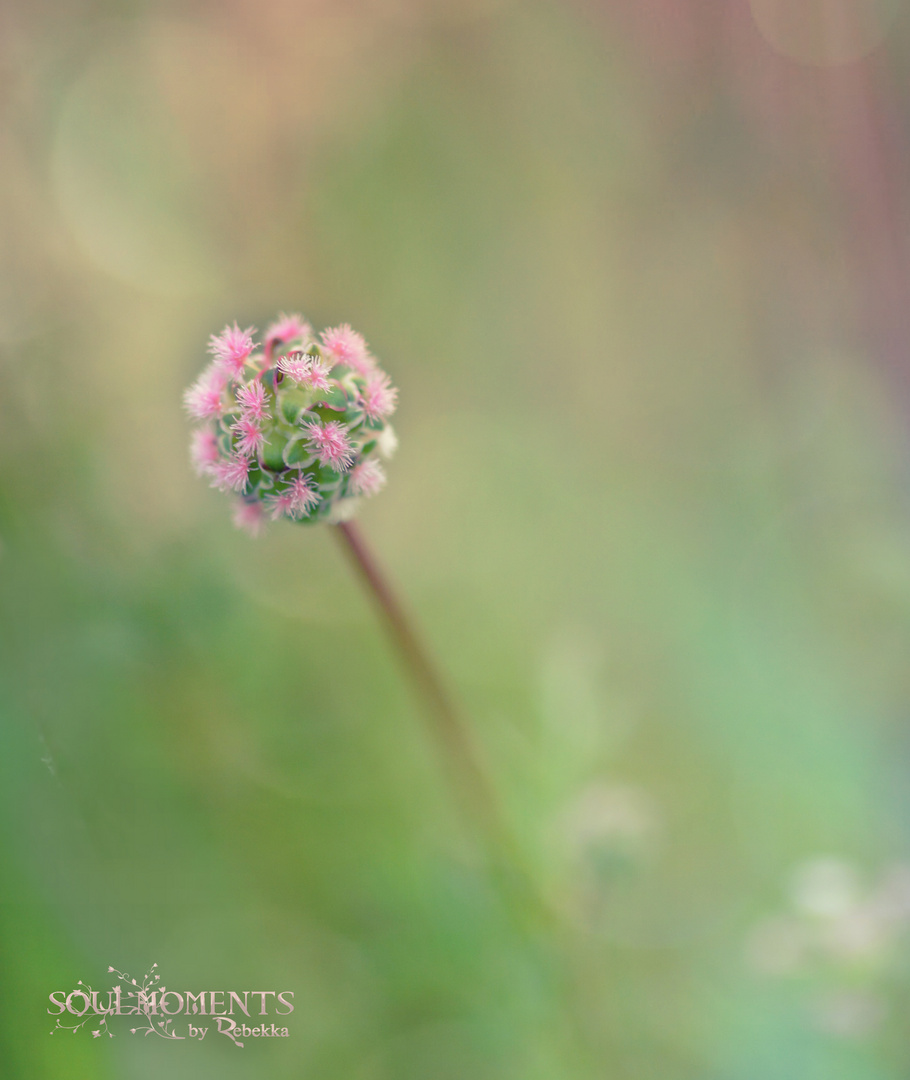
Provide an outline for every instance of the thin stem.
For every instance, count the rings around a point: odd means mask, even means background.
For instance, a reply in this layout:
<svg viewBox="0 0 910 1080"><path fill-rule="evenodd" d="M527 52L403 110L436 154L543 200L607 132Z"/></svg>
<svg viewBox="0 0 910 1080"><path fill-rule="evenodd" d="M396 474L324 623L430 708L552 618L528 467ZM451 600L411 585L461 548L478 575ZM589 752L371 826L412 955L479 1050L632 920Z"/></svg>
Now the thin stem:
<svg viewBox="0 0 910 1080"><path fill-rule="evenodd" d="M446 766L451 770L465 810L500 843L506 838L497 797L471 731L453 703L436 669L376 561L366 545L360 530L351 521L335 526L334 530L342 542L356 570L367 585L399 651L401 658L428 706L432 736L440 749Z"/></svg>
<svg viewBox="0 0 910 1080"><path fill-rule="evenodd" d="M437 670L356 526L351 522L339 524L333 529L372 596L399 651L402 661L427 704L431 735L452 777L463 808L473 821L485 854L489 858L488 869L510 904L510 909L526 932L536 937L541 930L561 942L560 915L540 889L502 813L496 791L469 726L452 701ZM569 1019L571 1030L576 1031L580 1021L573 1011ZM586 1044L586 1033L579 1033L581 1044ZM567 971L565 976L573 986L573 976Z"/></svg>

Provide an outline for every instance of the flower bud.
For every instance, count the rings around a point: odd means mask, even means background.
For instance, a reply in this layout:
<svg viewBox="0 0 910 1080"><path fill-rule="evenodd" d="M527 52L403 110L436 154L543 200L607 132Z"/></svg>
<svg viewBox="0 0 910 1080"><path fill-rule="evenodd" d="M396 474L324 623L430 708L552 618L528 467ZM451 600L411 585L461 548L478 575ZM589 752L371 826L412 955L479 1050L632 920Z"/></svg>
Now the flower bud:
<svg viewBox="0 0 910 1080"><path fill-rule="evenodd" d="M255 535L266 518L305 522L350 520L363 499L379 492L386 482L383 459L390 457L397 441L388 420L397 405L397 392L361 337L347 325L325 330L317 339L308 323L298 315L283 315L265 332L263 349L256 348L254 327L241 332L236 323L211 338L209 349L214 359L184 395L185 408L199 423L190 440L193 469L220 490L237 492L234 523Z"/></svg>

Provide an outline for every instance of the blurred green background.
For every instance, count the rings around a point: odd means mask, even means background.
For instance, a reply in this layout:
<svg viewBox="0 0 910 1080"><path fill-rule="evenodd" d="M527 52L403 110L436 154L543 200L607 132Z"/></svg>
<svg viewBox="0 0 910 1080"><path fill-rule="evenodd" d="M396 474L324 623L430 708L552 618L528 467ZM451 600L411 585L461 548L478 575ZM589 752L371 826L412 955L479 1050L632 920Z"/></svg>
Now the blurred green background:
<svg viewBox="0 0 910 1080"><path fill-rule="evenodd" d="M407 1080L895 1080L910 1074L910 738L910 628L908 174L910 23L896 5L857 0L533 0L5 1L0 10L0 846L0 1051L4 1078ZM180 393L202 366L207 336L234 319L263 328L279 309L302 312L318 327L349 321L365 335L402 392L388 490L363 510L362 526L415 614L481 742L535 888L557 914L538 924L479 856L397 659L328 529L276 525L257 541L231 529L228 501L191 475ZM172 989L293 989L289 1039L192 1043L50 1031L47 994L157 964Z"/></svg>

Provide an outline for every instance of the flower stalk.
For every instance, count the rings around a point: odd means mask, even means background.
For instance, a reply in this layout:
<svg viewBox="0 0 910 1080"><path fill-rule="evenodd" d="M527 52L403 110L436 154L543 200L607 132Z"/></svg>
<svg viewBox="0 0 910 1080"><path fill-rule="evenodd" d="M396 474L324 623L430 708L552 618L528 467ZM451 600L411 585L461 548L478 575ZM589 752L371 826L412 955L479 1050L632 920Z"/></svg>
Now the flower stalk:
<svg viewBox="0 0 910 1080"><path fill-rule="evenodd" d="M396 647L402 662L426 705L432 737L439 750L445 766L449 769L463 809L486 833L502 841L505 835L498 798L470 728L459 713L444 685L440 676L380 567L367 546L362 534L353 521L338 523L333 529L355 570L366 586Z"/></svg>
<svg viewBox="0 0 910 1080"><path fill-rule="evenodd" d="M211 362L184 395L184 406L197 425L191 437L191 460L196 472L213 486L234 495L234 524L256 535L267 518L305 524L325 523L332 528L372 597L409 676L425 704L430 733L452 781L461 809L472 823L493 871L507 879L522 871L520 854L507 826L497 793L471 729L454 704L420 639L352 519L363 500L377 494L386 483L385 465L398 443L388 418L396 411L398 392L362 337L346 324L317 333L300 314L280 315L256 344L254 327L242 330L236 322L210 338Z"/></svg>

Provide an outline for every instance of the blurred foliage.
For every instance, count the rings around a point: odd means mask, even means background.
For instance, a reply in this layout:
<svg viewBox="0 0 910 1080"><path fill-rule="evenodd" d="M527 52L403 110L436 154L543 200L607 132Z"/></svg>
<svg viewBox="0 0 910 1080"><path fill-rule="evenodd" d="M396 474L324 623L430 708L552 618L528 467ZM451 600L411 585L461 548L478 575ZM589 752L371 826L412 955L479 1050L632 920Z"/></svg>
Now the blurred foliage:
<svg viewBox="0 0 910 1080"><path fill-rule="evenodd" d="M875 975L876 1024L814 1020L800 980L769 978L754 961L753 929L782 907L793 867L820 854L850 860L869 880L908 854L910 576L907 486L908 334L906 223L909 24L893 6L814 0L807 14L842 16L836 56L767 1L556 2L367 0L172 5L8 0L0 13L0 456L0 744L2 1055L8 1077L306 1077L310 1080L652 1080L889 1080L910 1070L907 948ZM367 336L402 391L389 489L363 512L363 526L419 620L487 755L533 882L556 915L536 923L479 856L397 661L327 529L275 527L258 542L231 531L227 503L190 474L179 392L200 365L207 335L232 319L259 324L282 306L323 325L349 320ZM156 961L172 986L294 989L291 1038L246 1046L48 1034L47 993Z"/></svg>

